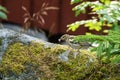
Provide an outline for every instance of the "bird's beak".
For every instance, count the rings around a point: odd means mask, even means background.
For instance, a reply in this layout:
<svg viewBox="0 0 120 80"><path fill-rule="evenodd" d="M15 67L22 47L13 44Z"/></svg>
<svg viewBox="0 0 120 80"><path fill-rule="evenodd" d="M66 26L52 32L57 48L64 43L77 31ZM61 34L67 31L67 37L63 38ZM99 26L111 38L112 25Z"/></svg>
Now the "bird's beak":
<svg viewBox="0 0 120 80"><path fill-rule="evenodd" d="M61 39L58 39L59 42L61 42Z"/></svg>

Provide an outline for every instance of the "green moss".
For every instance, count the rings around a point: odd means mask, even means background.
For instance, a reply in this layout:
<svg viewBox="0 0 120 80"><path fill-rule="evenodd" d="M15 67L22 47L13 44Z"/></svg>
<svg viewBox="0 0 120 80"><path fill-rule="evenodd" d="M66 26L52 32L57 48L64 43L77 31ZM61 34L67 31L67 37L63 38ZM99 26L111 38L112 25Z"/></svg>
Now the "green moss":
<svg viewBox="0 0 120 80"><path fill-rule="evenodd" d="M3 60L0 63L0 73L4 75L5 76L15 76L13 75L20 76L24 74L22 73L26 74L30 77L25 78L26 76L25 74L25 76L23 80L36 80L39 78L42 80L88 80L86 79L93 80L104 80L104 78L109 80L113 79L114 80L115 78L117 79L120 77L117 75L113 75L114 73L118 69L115 67L111 67L110 65L102 64L102 65L98 63L98 62L95 55L85 50L78 52L78 54L76 57L76 59L73 55L75 54L75 50L72 49L67 46L58 45L47 48L44 48L44 45L40 43L31 42L30 45L25 45L21 43L14 43L10 45L8 49L3 56ZM68 56L69 60L68 62L60 60L58 56L67 50L69 50L71 51ZM32 76L30 75L28 74L32 74ZM115 77L114 79L112 78Z"/></svg>
<svg viewBox="0 0 120 80"><path fill-rule="evenodd" d="M22 43L17 43L13 45L10 45L8 49L4 55L3 54L3 59L1 63L0 64L0 71L1 71L6 74L10 74L6 72L18 73L16 74L18 74L22 72L25 68L23 65L24 63L29 62L30 62L30 59L28 55L29 55L29 52L27 50L28 47L23 45Z"/></svg>

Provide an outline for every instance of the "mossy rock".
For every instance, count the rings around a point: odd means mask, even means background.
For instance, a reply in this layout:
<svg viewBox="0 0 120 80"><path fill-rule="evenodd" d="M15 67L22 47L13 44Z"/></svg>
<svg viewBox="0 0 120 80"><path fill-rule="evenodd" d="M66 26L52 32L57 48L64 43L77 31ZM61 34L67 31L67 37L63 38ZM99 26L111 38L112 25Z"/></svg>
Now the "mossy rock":
<svg viewBox="0 0 120 80"><path fill-rule="evenodd" d="M2 38L0 38L0 47L2 44Z"/></svg>
<svg viewBox="0 0 120 80"><path fill-rule="evenodd" d="M0 38L0 52L2 49L1 50L2 47L2 38Z"/></svg>
<svg viewBox="0 0 120 80"><path fill-rule="evenodd" d="M54 45L51 47L47 47L46 49L42 43L31 42L29 45L26 45L22 43L14 43L10 45L3 56L3 58L1 62L0 63L0 75L3 80L6 77L10 79L11 80L13 80L13 76L15 79L30 80L106 80L114 80L119 78L118 75L115 75L107 76L114 73L115 71L111 73L109 72L114 68L107 65L100 65L95 55L86 50L82 50L79 52L78 50L78 53L76 57L74 57L74 53L77 51L67 46L59 45ZM60 54L64 54L63 53L68 50L70 50L69 55L68 54L69 61L66 61L62 60L59 58ZM115 77L114 79L112 78ZM105 73L106 75L104 75Z"/></svg>

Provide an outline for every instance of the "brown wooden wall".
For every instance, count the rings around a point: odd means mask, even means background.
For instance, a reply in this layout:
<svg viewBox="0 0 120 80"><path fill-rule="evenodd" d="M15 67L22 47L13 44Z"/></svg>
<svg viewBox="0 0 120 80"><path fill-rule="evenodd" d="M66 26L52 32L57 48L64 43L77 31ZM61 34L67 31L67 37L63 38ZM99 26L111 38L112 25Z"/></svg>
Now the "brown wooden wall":
<svg viewBox="0 0 120 80"><path fill-rule="evenodd" d="M83 19L87 19L88 17L88 15L82 15L82 13L79 17L75 18L74 16L74 12L72 11L72 7L74 7L69 4L70 2L70 0L0 0L0 4L1 4L7 8L9 12L8 16L8 20L6 21L19 24L24 25L24 19L23 15L25 14L21 7L23 6L21 5L24 5L30 13L31 15L36 12L38 12L41 8L41 7L44 2L49 3L49 6L54 6L59 8L59 10L50 10L49 9L48 14L47 16L43 16L45 20L45 25L42 25L38 24L38 22L33 21L31 25L33 27L35 27L46 30L53 34L62 33L60 34L68 33L66 32L67 28L67 24L69 24L75 21ZM80 27L77 31L73 33L74 32L67 32L70 34L84 34L87 30L86 28L82 27Z"/></svg>

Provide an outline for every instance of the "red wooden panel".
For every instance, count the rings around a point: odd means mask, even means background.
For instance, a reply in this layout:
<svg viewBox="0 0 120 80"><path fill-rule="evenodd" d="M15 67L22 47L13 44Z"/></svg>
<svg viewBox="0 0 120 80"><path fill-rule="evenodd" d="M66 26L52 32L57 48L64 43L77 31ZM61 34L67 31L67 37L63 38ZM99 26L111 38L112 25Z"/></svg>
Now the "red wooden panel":
<svg viewBox="0 0 120 80"><path fill-rule="evenodd" d="M70 0L61 0L62 2L61 6L60 19L60 26L61 24L60 28L60 32L58 33L66 33L67 27L67 25L79 20L87 19L87 17L89 16L85 15L82 14L77 17L75 17L75 14L72 10L73 6L71 5L70 4ZM76 31L74 32L69 31L68 33L71 34L84 34L86 30L87 32L87 29L82 26Z"/></svg>
<svg viewBox="0 0 120 80"><path fill-rule="evenodd" d="M4 0L4 6L8 9L9 13L8 16L8 21L11 22L21 24L23 24L23 19L24 21L23 15L24 13L22 9L22 5L27 5L29 11L29 0L10 0L12 1L8 0Z"/></svg>
<svg viewBox="0 0 120 80"><path fill-rule="evenodd" d="M89 17L86 15L80 15L80 16L75 18L74 13L72 10L73 5L72 7L69 3L70 3L70 0L14 0L8 1L10 0L0 0L0 4L1 2L2 1L2 3L9 11L8 17L8 21L11 22L21 24L23 24L24 20L23 15L25 14L21 7L22 7L23 4L31 14L32 16L32 14L37 12L42 9L41 8L42 4L45 2L49 4L48 6L54 6L59 8L59 10L51 10L47 11L48 13L48 15L47 16L43 15L42 16L45 20L45 24L43 25L39 24L37 21L33 21L32 23L32 27L37 27L41 29L44 29L48 31L53 34L62 33L66 33L67 28L66 26L71 23L75 22L75 21L83 19L87 19ZM87 29L83 27L80 27L78 30L73 33L74 32L67 32L70 34L84 34Z"/></svg>
<svg viewBox="0 0 120 80"><path fill-rule="evenodd" d="M0 0L0 6L2 4L2 0Z"/></svg>
<svg viewBox="0 0 120 80"><path fill-rule="evenodd" d="M48 15L47 16L43 15L42 14L43 19L44 17L45 23L46 24L42 25L37 22L32 23L35 25L33 26L38 26L40 28L47 30L49 30L49 32L54 34L58 33L58 31L59 23L58 25L59 17L58 19L59 14L59 10L48 10L47 13L48 11ZM38 12L41 8L41 7L43 4L44 3L48 4L48 6L52 6L57 7L59 8L59 4L60 0L34 0L34 4L33 7L34 5L33 13Z"/></svg>

